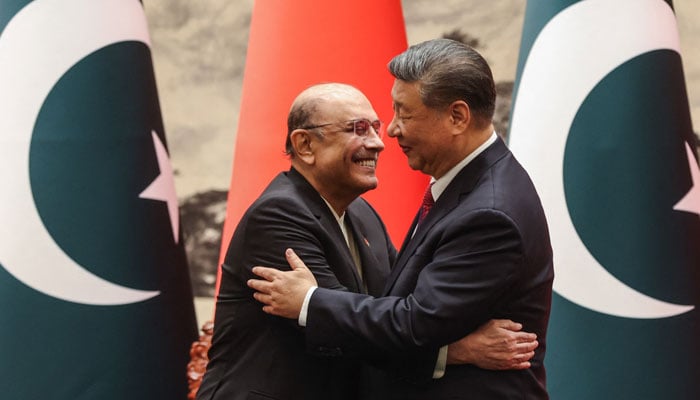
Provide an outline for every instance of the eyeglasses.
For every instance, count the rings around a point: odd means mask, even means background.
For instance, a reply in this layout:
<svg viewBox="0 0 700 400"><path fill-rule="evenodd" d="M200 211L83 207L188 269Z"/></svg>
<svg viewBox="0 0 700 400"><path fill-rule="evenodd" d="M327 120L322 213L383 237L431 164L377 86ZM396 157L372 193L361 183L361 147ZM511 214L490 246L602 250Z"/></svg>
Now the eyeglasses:
<svg viewBox="0 0 700 400"><path fill-rule="evenodd" d="M363 139L369 136L370 130L370 126L381 139L383 136L382 121L378 120L371 121L368 119L355 119L341 122L335 122L316 125L302 127L301 129L314 129L332 125L345 124L346 128L342 131L348 133L352 132ZM352 123L352 127L348 126Z"/></svg>

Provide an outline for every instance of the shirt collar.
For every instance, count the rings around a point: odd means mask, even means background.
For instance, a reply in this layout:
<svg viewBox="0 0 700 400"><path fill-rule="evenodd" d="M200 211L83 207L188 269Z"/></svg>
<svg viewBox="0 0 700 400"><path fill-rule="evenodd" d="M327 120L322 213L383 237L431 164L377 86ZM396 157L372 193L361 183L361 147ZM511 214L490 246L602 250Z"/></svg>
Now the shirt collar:
<svg viewBox="0 0 700 400"><path fill-rule="evenodd" d="M337 214L334 209L326 199L321 196L321 197L328 207L337 221L342 227L344 223L345 212L344 212L340 215Z"/></svg>
<svg viewBox="0 0 700 400"><path fill-rule="evenodd" d="M440 196L458 173L467 165L487 148L497 140L497 135L495 130L490 137L483 143L447 172L447 173L437 180L431 177L431 190L434 200L437 201Z"/></svg>

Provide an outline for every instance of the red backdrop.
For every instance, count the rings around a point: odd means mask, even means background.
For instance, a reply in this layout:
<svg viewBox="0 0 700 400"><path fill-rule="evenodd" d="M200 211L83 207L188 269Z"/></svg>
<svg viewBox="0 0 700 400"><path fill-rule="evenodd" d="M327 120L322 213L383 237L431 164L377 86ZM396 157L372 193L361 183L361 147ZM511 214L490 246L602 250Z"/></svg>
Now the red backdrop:
<svg viewBox="0 0 700 400"><path fill-rule="evenodd" d="M406 49L407 43L400 0L375 0L331 1L305 0L286 1L256 0L253 10L242 93L241 108L235 148L232 176L227 206L227 216L224 224L220 261L222 261L232 234L242 215L276 174L289 168L289 161L284 154L284 143L286 135L286 119L291 103L298 93L310 85L321 82L342 82L354 85L367 95L382 120L388 123L392 117L390 90L394 81L386 67L391 58ZM400 245L420 202L428 178L408 168L406 159L393 139L386 137L385 141L386 149L380 156L378 168L379 188L364 195L382 216L394 243Z"/></svg>

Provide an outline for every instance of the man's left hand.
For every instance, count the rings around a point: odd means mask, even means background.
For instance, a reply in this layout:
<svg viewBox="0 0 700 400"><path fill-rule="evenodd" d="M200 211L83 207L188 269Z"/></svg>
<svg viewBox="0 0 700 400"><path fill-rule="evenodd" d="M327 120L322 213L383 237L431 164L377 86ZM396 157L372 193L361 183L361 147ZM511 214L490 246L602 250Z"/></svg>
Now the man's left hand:
<svg viewBox="0 0 700 400"><path fill-rule="evenodd" d="M286 249L285 256L292 269L291 271L283 271L273 268L257 266L252 269L253 273L265 280L252 279L247 281L248 286L257 291L254 295L255 299L264 304L263 311L270 314L292 319L298 319L306 293L311 288L318 285L313 275L300 258L296 255L292 249Z"/></svg>
<svg viewBox="0 0 700 400"><path fill-rule="evenodd" d="M483 325L473 332L459 341L448 345L448 351L447 364L457 364L470 363L484 369L495 370L505 370L512 369L517 370L531 368L530 359L535 355L534 351L539 345L536 334L522 331L522 324L507 320L491 320Z"/></svg>

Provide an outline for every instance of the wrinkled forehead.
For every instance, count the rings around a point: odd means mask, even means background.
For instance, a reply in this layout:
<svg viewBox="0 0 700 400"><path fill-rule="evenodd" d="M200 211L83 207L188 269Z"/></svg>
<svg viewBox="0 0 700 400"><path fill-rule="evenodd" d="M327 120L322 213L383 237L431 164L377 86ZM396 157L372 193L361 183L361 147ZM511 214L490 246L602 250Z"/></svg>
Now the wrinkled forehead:
<svg viewBox="0 0 700 400"><path fill-rule="evenodd" d="M377 114L368 100L361 92L345 92L333 93L327 96L321 96L318 100L314 119L333 120L339 121L364 118L371 120L377 119Z"/></svg>

